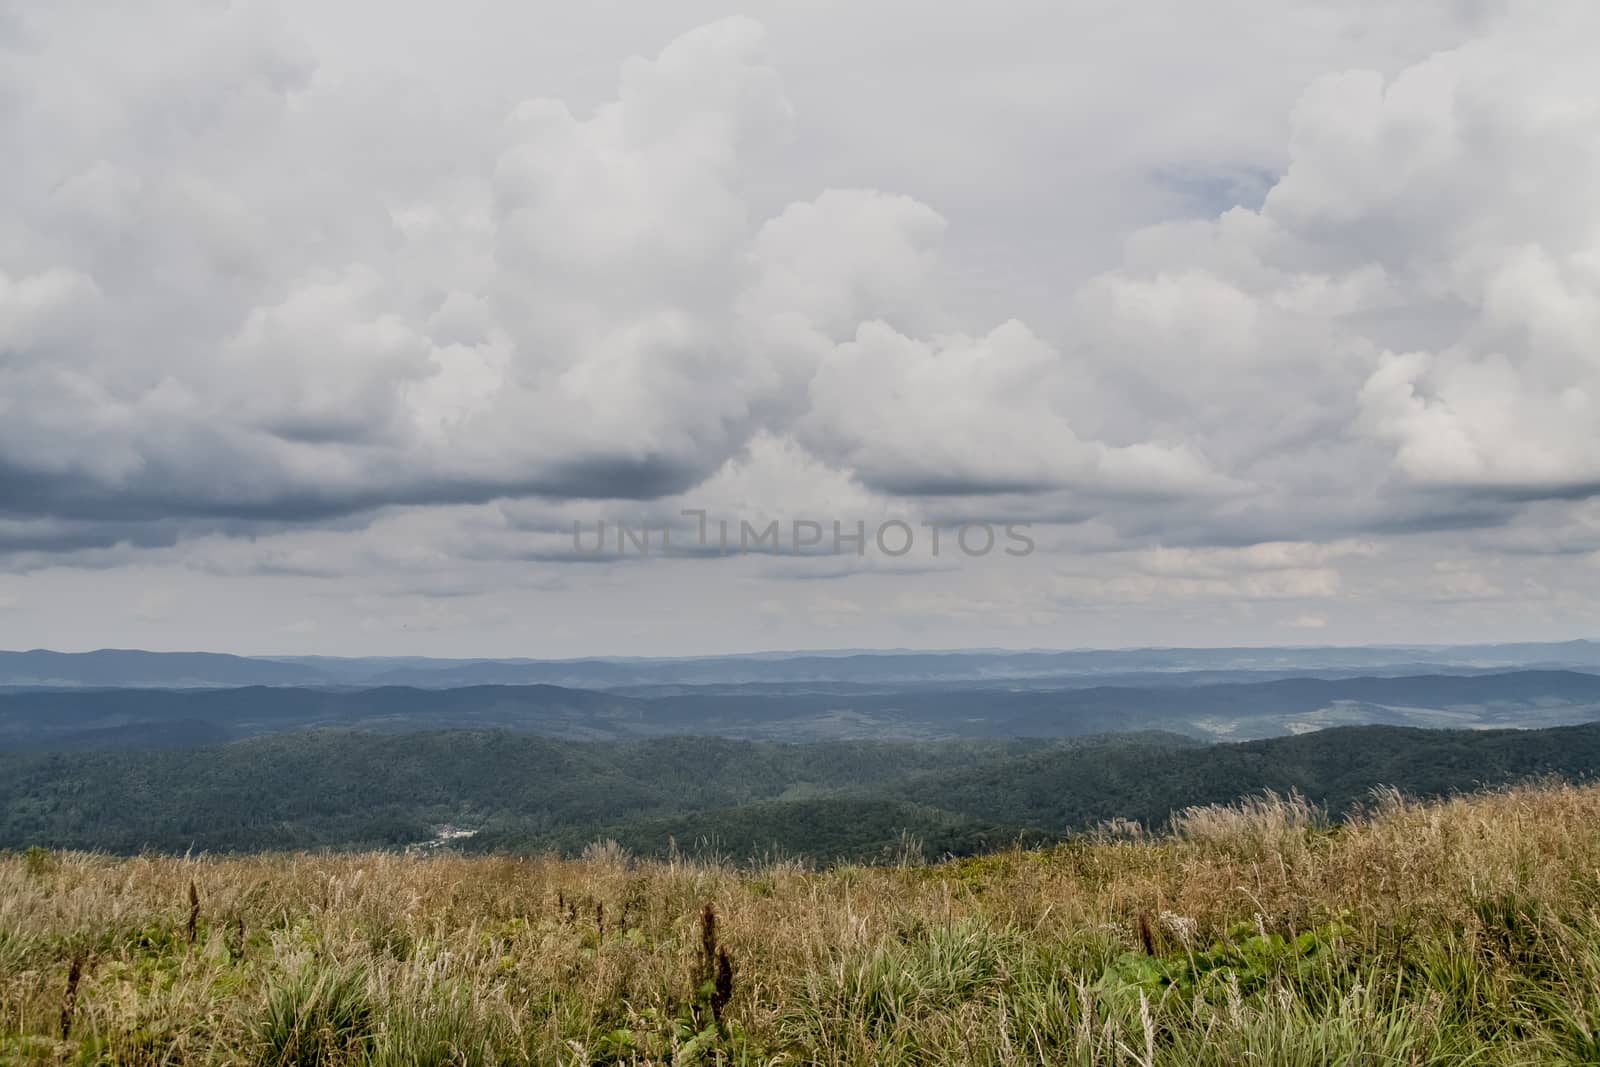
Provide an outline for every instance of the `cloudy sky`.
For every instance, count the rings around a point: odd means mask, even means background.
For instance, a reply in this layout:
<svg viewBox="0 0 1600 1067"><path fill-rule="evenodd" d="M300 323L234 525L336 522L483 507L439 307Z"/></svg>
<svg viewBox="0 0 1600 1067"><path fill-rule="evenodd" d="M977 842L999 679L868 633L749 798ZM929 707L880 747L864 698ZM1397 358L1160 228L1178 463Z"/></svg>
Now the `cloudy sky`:
<svg viewBox="0 0 1600 1067"><path fill-rule="evenodd" d="M771 3L351 0L0 0L0 648L198 648L253 653L500 655L662 654L812 647L1094 646L1505 640L1600 636L1600 4L1546 0L1219 0ZM671 549L590 552L600 523L664 527ZM721 553L716 529L776 522L779 542ZM794 546L796 521L823 529L821 546ZM868 539L831 551L832 523Z"/></svg>

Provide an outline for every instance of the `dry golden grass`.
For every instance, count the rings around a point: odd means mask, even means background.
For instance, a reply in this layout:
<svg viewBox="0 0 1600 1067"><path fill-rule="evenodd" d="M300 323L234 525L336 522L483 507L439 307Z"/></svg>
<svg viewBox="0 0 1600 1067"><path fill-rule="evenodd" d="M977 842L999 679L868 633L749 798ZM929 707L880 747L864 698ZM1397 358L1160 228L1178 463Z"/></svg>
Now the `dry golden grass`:
<svg viewBox="0 0 1600 1067"><path fill-rule="evenodd" d="M1382 797L1365 817L1331 828L1298 799L1270 798L1183 813L1170 836L1089 836L1043 852L1007 852L943 865L831 869L632 862L614 848L595 847L580 860L380 854L125 859L37 852L0 858L0 1062L169 1063L1126 1063L1322 1063L1597 1062L1600 1050L1600 787L1549 783L1426 805ZM732 964L732 997L722 1011L715 973L719 948ZM707 954L704 907L715 913L714 943Z"/></svg>

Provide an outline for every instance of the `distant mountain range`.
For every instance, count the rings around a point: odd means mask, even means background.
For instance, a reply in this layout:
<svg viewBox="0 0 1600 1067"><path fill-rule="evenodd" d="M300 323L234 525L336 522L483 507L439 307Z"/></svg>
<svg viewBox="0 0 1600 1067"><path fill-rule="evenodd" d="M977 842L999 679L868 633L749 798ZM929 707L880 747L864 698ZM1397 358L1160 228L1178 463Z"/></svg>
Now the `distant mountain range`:
<svg viewBox="0 0 1600 1067"><path fill-rule="evenodd" d="M983 650L810 652L667 659L579 659L575 660L286 657L246 657L213 653L123 650L65 653L42 650L0 653L0 687L103 687L182 688L263 686L448 688L488 685L551 685L588 689L725 685L835 685L895 686L965 682L983 685L1065 685L1113 675L1150 684L1167 676L1181 683L1197 671L1211 676L1245 673L1276 675L1314 673L1321 675L1458 673L1505 669L1600 670L1600 642L1583 641L1494 645L1012 651Z"/></svg>
<svg viewBox="0 0 1600 1067"><path fill-rule="evenodd" d="M1089 686L1055 689L978 687L965 684L832 692L778 686L750 691L675 689L655 695L537 685L424 689L411 687L341 688L268 687L161 689L104 688L22 689L0 693L0 750L65 751L172 748L323 727L389 733L460 728L495 729L574 740L618 740L687 735L799 742L848 739L1065 738L1114 732L1160 730L1206 740L1235 740L1301 733L1333 726L1379 724L1459 728L1546 727L1600 719L1600 674L1569 671L1513 671L1487 674L1333 678L1304 677L1189 685Z"/></svg>
<svg viewBox="0 0 1600 1067"><path fill-rule="evenodd" d="M42 844L118 850L413 846L467 830L459 848L575 850L603 838L649 853L704 839L740 856L771 848L821 858L882 859L911 833L932 853L981 851L1019 840L1040 840L1115 817L1161 822L1176 806L1229 800L1258 789L1298 789L1340 811L1379 785L1432 794L1548 773L1580 778L1600 771L1600 643L1441 647L1154 649L1107 651L851 651L675 659L501 660L282 658L133 651L0 653L0 848Z"/></svg>

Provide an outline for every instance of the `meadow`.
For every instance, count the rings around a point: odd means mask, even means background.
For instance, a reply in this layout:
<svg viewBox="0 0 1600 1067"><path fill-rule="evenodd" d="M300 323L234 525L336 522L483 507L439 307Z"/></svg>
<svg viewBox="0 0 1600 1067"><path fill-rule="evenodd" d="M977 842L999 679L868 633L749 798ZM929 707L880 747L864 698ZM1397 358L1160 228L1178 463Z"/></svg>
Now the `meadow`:
<svg viewBox="0 0 1600 1067"><path fill-rule="evenodd" d="M1156 833L1116 823L1045 849L1004 851L942 863L906 862L821 869L789 861L636 860L614 845L594 845L579 858L380 853L114 857L33 849L0 857L0 1062L55 1064L1088 1064L1121 1065L1579 1063L1600 1061L1600 786L1549 781L1426 803L1378 793L1359 815L1333 824L1304 800L1266 795L1228 806L1187 809Z"/></svg>

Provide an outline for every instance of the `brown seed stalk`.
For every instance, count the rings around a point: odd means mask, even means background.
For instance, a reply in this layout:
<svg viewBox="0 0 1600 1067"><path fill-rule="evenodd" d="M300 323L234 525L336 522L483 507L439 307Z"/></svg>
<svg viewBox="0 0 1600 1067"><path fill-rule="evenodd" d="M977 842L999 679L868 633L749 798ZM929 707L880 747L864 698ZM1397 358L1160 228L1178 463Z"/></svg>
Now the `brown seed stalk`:
<svg viewBox="0 0 1600 1067"><path fill-rule="evenodd" d="M1137 916L1137 931L1141 944L1146 955L1154 956L1156 954L1154 933L1149 914L1141 909Z"/></svg>
<svg viewBox="0 0 1600 1067"><path fill-rule="evenodd" d="M716 959L716 969L713 994L711 998L711 1006L715 1022L721 1023L724 1010L731 998L733 990L733 970L730 957L725 947L718 949Z"/></svg>
<svg viewBox="0 0 1600 1067"><path fill-rule="evenodd" d="M196 885L192 879L188 886L189 910L186 928L187 942L192 944L196 941L197 926L200 908L200 903Z"/></svg>
<svg viewBox="0 0 1600 1067"><path fill-rule="evenodd" d="M60 1017L61 1038L64 1042L69 1039L75 1012L78 988L82 975L85 960L81 952L74 955L70 963Z"/></svg>

